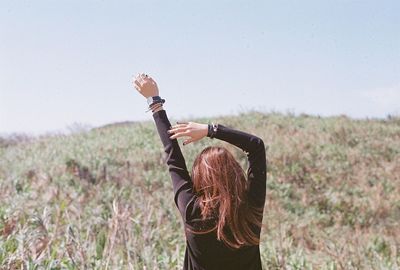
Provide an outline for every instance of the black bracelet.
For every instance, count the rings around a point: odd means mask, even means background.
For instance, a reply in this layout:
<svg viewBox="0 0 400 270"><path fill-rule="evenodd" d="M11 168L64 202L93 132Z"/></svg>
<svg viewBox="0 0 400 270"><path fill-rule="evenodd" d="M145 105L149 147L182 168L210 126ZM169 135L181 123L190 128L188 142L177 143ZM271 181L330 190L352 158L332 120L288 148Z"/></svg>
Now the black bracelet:
<svg viewBox="0 0 400 270"><path fill-rule="evenodd" d="M212 124L208 124L208 131L207 136L211 138L214 138L218 130L218 124L210 123Z"/></svg>
<svg viewBox="0 0 400 270"><path fill-rule="evenodd" d="M161 103L161 105L165 103L165 99L162 99L158 100L149 105L148 110L144 112L148 112L154 108L156 107L154 106L160 103Z"/></svg>
<svg viewBox="0 0 400 270"><path fill-rule="evenodd" d="M165 103L165 99L159 99L154 101L152 101L154 102L150 104L149 107L150 107L158 103Z"/></svg>

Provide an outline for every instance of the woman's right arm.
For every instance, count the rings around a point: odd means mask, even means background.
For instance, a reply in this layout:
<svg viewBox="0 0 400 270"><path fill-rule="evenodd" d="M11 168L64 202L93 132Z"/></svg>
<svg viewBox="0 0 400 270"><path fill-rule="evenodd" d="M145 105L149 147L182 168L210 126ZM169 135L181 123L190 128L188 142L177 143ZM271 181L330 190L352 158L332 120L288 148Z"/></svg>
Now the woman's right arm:
<svg viewBox="0 0 400 270"><path fill-rule="evenodd" d="M211 124L209 124L209 130L207 134L207 137L220 139L241 148L246 154L249 162L249 167L247 171L247 175L249 183L249 191L250 199L254 202L257 207L263 207L265 202L266 190L266 171L267 169L265 148L263 140L255 135L238 130L219 124L215 125L216 129L214 130Z"/></svg>

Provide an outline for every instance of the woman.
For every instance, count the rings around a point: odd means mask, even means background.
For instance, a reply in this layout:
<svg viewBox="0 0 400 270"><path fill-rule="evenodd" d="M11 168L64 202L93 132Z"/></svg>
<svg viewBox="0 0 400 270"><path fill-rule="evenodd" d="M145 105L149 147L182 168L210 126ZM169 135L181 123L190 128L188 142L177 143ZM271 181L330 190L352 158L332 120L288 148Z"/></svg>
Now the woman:
<svg viewBox="0 0 400 270"><path fill-rule="evenodd" d="M183 269L226 270L242 269L240 270L262 269L259 246L260 235L266 192L266 158L263 140L256 136L218 124L203 124L192 122L178 123L172 127L163 106L165 100L160 98L157 84L152 78L144 74L139 74L134 81L134 86L148 101L161 140L166 154L166 161L173 182L174 200L184 222L186 241L186 249ZM177 140L177 138L184 136L190 137L182 143L186 145L206 137L220 139L239 147L246 153L249 163L249 167L246 174L230 152L226 148L214 146L205 148L195 159L190 176Z"/></svg>

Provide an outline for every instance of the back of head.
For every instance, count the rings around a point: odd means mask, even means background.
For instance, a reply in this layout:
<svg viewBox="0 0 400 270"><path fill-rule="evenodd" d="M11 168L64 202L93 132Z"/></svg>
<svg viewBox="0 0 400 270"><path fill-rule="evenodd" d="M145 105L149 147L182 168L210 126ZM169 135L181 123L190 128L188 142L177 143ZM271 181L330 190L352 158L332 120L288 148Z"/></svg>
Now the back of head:
<svg viewBox="0 0 400 270"><path fill-rule="evenodd" d="M260 228L262 214L258 211L250 206L247 196L247 180L244 171L230 151L223 147L215 146L209 146L202 150L195 160L192 169L192 178L195 192L197 193L203 219L205 219L217 213L218 219L213 230L216 230L218 240L222 241L231 248L238 248L245 245L259 245L259 237L251 228L255 225Z"/></svg>

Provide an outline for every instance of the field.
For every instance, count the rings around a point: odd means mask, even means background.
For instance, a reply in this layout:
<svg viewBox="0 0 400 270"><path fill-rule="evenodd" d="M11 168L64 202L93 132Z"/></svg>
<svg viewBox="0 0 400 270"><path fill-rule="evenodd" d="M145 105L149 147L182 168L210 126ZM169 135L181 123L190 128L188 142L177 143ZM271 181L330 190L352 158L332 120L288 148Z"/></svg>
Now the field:
<svg viewBox="0 0 400 270"><path fill-rule="evenodd" d="M3 138L0 142L0 269L182 269L185 245L182 223L172 199L172 188L164 158L162 145L152 121L117 124L68 135L43 136L32 139L15 140ZM204 123L213 121L263 137L267 150L267 195L260 248L265 269L400 269L400 117L389 116L385 119L353 119L345 116L325 117L286 113L249 111L233 116L218 116L214 118L170 119L171 123L182 120ZM231 150L243 166L247 168L246 156L241 150L222 141L206 138L186 146L180 144L190 171L195 156L207 145L222 145Z"/></svg>

